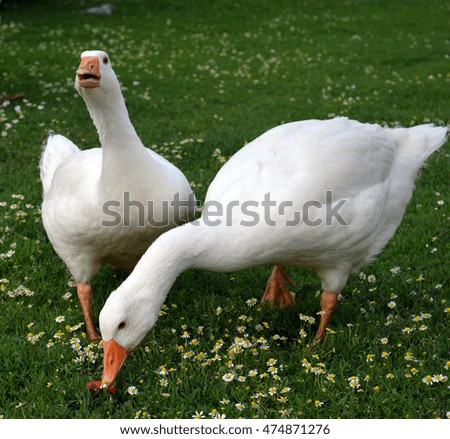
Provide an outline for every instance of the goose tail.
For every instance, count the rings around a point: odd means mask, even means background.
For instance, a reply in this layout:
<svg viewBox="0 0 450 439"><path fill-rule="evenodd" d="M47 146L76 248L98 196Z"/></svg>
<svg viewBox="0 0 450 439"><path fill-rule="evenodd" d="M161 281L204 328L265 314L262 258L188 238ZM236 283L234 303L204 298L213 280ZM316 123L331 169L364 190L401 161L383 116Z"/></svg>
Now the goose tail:
<svg viewBox="0 0 450 439"><path fill-rule="evenodd" d="M416 132L420 142L421 138L422 146L422 154L421 159L422 163L434 152L447 142L449 130L449 126L436 126L433 124L428 124L426 125L420 125L416 127L411 128L412 132Z"/></svg>
<svg viewBox="0 0 450 439"><path fill-rule="evenodd" d="M403 164L408 164L411 168L412 172L417 172L429 156L443 145L447 141L449 129L449 126L437 126L433 124L417 125L411 128L396 128L388 129L391 133L396 144L397 156Z"/></svg>
<svg viewBox="0 0 450 439"><path fill-rule="evenodd" d="M46 142L44 143L40 161L40 177L43 185L44 199L50 190L50 189L54 174L55 174L56 170L62 161L81 150L72 142L64 136L50 132Z"/></svg>

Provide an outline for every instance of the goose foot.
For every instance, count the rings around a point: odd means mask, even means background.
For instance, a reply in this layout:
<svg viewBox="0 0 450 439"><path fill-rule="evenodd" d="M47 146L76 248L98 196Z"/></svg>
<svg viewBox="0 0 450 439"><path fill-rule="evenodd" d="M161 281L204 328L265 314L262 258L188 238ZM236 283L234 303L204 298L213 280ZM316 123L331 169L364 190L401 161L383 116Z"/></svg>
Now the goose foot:
<svg viewBox="0 0 450 439"><path fill-rule="evenodd" d="M321 305L321 317L318 330L313 340L313 345L317 345L322 342L327 328L330 320L338 299L339 293L336 293L324 290L321 295L320 303Z"/></svg>
<svg viewBox="0 0 450 439"><path fill-rule="evenodd" d="M86 325L86 331L91 341L95 341L100 338L100 334L96 330L93 323L91 312L92 290L90 283L77 282L77 292L78 296L82 309Z"/></svg>
<svg viewBox="0 0 450 439"><path fill-rule="evenodd" d="M277 303L281 308L295 303L295 300L287 285L294 285L294 281L289 277L283 267L275 266L271 275L268 280L264 294L261 300L261 303L269 303L273 307Z"/></svg>

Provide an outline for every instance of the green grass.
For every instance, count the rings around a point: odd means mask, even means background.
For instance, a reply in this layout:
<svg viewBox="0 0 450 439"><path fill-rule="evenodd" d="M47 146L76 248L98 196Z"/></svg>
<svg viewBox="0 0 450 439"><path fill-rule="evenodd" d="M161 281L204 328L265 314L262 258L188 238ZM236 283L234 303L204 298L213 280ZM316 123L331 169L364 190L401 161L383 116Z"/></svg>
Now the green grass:
<svg viewBox="0 0 450 439"><path fill-rule="evenodd" d="M98 145L97 135L84 104L72 86L81 51L98 47L107 50L123 85L130 116L142 140L175 163L192 180L198 199L202 199L221 162L262 132L285 121L345 115L366 122L411 125L449 118L448 37L448 5L440 1L286 1L185 0L117 1L113 16L93 16L81 12L96 1L5 1L1 5L1 33L0 94L26 93L26 100L0 106L0 418L190 418L201 411L207 419L216 412L228 417L297 418L431 418L448 416L448 376L449 360L448 325L449 312L448 229L448 144L428 159L400 229L377 261L349 280L332 320L329 333L322 347L311 352L306 349L317 327L319 301L316 292L320 286L317 276L306 270L289 271L297 285L292 289L301 299L296 306L285 310L262 308L250 300L260 298L271 267L261 267L227 275L191 270L182 274L173 287L157 325L130 358L118 378L116 396L88 394L86 382L101 377L102 349L84 338L81 310L66 267L54 252L43 229L39 211L42 195L38 167L41 144L50 129L65 135L84 148ZM97 316L107 296L126 276L106 267L94 278L94 312ZM139 390L134 396L126 391L131 385ZM436 380L429 385L422 381L428 375ZM234 374L231 382L223 380L227 373ZM164 364L169 374L160 374Z"/></svg>

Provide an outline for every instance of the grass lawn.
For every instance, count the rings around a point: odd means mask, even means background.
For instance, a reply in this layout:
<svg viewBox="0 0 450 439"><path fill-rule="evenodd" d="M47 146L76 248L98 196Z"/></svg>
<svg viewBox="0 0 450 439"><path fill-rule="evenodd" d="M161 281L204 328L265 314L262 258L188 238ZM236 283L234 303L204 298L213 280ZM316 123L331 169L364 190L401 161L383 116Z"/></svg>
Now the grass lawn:
<svg viewBox="0 0 450 439"><path fill-rule="evenodd" d="M409 126L438 120L449 123L449 75L448 3L437 0L302 0L220 0L120 0L110 16L89 15L82 11L101 2L93 1L7 1L0 4L0 96L25 93L26 99L0 103L0 418L181 418L225 416L229 418L449 418L448 394L450 361L448 335L449 321L449 144L445 145L427 161L399 230L380 257L347 283L321 349L307 350L317 327L320 283L314 272L290 269L299 303L288 309L269 309L258 305L272 267L263 267L227 274L190 270L179 276L155 326L118 375L116 395L92 395L85 389L88 381L101 378L102 348L86 340L81 310L71 276L47 240L40 216L42 193L38 166L41 147L49 129L62 134L84 149L98 145L97 134L82 99L76 94L73 84L80 53L88 49L106 49L122 84L130 116L143 142L176 164L187 175L200 201L223 162L247 142L280 122L345 115L363 121ZM95 317L109 294L125 279L125 274L105 266L93 281Z"/></svg>

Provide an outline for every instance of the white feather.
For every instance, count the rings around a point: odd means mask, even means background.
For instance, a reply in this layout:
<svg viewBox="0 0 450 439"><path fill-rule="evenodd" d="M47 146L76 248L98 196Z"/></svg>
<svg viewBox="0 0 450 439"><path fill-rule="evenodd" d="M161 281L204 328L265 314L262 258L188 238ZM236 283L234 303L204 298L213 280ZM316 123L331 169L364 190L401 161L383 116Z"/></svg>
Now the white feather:
<svg viewBox="0 0 450 439"><path fill-rule="evenodd" d="M80 152L79 148L70 140L61 135L50 133L49 134L41 156L40 165L40 176L43 186L44 198L47 195L51 185L55 171L62 162L73 154Z"/></svg>

